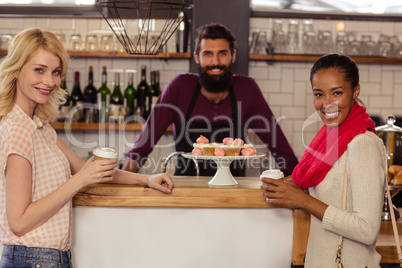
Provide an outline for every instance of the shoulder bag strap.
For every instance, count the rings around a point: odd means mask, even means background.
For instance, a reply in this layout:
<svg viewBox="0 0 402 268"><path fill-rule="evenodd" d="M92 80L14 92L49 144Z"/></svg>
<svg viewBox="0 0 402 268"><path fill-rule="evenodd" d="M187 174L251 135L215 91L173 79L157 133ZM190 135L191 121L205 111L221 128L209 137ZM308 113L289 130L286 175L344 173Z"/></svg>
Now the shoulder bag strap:
<svg viewBox="0 0 402 268"><path fill-rule="evenodd" d="M344 176L343 190L342 201L342 210L346 210L347 192L348 177L347 172L347 164L348 150L346 150L346 158ZM341 261L341 254L343 242L343 236L339 236L338 244L337 255L335 260L337 264L338 267L343 267Z"/></svg>

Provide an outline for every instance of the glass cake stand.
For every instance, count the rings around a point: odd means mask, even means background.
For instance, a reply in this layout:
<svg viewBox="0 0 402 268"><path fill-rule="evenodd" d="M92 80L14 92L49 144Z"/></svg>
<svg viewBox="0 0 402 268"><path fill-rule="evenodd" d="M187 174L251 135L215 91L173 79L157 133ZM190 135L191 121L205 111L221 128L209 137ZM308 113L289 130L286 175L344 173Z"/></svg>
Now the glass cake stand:
<svg viewBox="0 0 402 268"><path fill-rule="evenodd" d="M261 158L265 156L265 154L259 154L248 156L218 156L198 155L194 155L191 153L185 153L181 155L186 158L198 160L214 160L217 165L217 170L214 176L208 183L211 186L233 186L238 184L231 173L230 169L230 165L233 160L246 160L250 159Z"/></svg>

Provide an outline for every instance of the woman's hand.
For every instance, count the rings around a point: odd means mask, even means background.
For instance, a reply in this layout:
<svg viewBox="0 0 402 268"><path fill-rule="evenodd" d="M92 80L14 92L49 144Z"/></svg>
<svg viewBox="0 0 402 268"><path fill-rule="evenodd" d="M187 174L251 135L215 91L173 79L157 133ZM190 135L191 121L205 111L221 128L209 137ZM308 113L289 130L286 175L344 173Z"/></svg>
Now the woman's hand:
<svg viewBox="0 0 402 268"><path fill-rule="evenodd" d="M328 205L313 197L308 194L308 190L302 190L298 185L293 182L292 177L287 177L282 180L276 180L268 178L261 178L261 182L262 181L269 184L260 185L263 190L263 195L268 198L267 202L274 205L282 205L291 208L298 208L303 209L317 218L322 221L323 217Z"/></svg>
<svg viewBox="0 0 402 268"><path fill-rule="evenodd" d="M172 187L173 189L174 184L169 174L169 173L166 172L166 173L151 175L148 177L147 186L148 186L155 189L165 193L171 193Z"/></svg>
<svg viewBox="0 0 402 268"><path fill-rule="evenodd" d="M81 178L84 187L92 184L99 183L103 183L111 181L114 173L117 166L117 159L99 160L94 161L94 157L91 157L83 166L73 177Z"/></svg>
<svg viewBox="0 0 402 268"><path fill-rule="evenodd" d="M268 198L267 202L271 204L278 205L283 205L292 208L303 208L303 202L309 195L307 194L294 183L290 175L282 180L276 180L268 178L260 178L265 184L260 185L263 190L263 195Z"/></svg>

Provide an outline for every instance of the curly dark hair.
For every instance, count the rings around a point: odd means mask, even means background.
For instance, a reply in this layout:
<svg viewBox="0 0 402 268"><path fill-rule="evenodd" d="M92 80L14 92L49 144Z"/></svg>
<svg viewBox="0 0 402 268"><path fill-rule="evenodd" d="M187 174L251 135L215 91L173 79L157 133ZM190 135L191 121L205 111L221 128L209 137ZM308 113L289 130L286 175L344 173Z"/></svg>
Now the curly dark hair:
<svg viewBox="0 0 402 268"><path fill-rule="evenodd" d="M198 56L199 54L202 39L224 39L228 41L230 45L230 49L232 54L233 54L236 46L236 36L232 33L230 29L223 25L218 23L212 23L202 26L197 29L197 35L195 41L195 52Z"/></svg>

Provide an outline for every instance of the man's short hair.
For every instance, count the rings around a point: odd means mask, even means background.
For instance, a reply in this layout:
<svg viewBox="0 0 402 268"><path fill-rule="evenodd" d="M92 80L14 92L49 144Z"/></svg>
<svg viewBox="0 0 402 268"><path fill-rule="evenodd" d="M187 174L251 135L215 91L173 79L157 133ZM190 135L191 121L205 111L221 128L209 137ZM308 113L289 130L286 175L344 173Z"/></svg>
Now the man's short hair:
<svg viewBox="0 0 402 268"><path fill-rule="evenodd" d="M195 41L195 52L198 56L199 55L201 44L202 39L224 39L229 42L231 52L233 55L236 45L236 36L232 34L232 33L229 28L221 24L217 23L210 23L212 24L207 24L197 29L197 35Z"/></svg>

